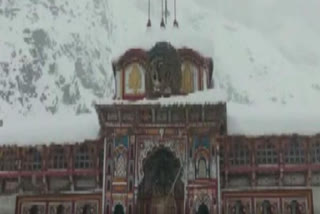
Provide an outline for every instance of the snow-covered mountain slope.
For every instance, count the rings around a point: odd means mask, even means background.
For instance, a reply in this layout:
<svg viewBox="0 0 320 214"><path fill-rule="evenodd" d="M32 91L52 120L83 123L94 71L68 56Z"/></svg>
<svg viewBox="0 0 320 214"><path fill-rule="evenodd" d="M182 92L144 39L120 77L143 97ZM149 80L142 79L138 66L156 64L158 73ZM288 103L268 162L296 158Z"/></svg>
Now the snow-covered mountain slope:
<svg viewBox="0 0 320 214"><path fill-rule="evenodd" d="M19 114L36 114L40 112L57 113L67 107L76 113L87 112L91 107L91 103L98 97L103 97L109 94L111 77L109 73L110 49L110 38L112 34L112 25L110 11L105 1L99 0L92 1L78 0L38 0L16 1L0 0L0 112L1 116L9 112Z"/></svg>
<svg viewBox="0 0 320 214"><path fill-rule="evenodd" d="M93 112L92 104L99 99L112 96L113 82L110 62L114 54L116 54L122 41L130 41L133 35L140 34L142 40L151 34L146 34L147 10L147 0L96 0L92 1L78 0L32 0L18 1L0 0L0 117L8 121L13 114L16 118L19 114L32 117L48 114L75 114ZM320 6L319 0L300 1L296 0L262 0L258 1L252 0L177 0L177 16L181 31L206 37L215 50L213 56L215 63L214 80L215 86L226 90L230 104L241 104L250 108L257 106L270 106L274 109L287 109L291 112L297 113L306 106L313 109L320 104L320 28L318 23L320 16L317 11ZM152 29L159 29L161 1L151 0ZM168 30L172 29L173 15L173 0L168 0L169 5ZM198 43L204 42L200 38Z"/></svg>

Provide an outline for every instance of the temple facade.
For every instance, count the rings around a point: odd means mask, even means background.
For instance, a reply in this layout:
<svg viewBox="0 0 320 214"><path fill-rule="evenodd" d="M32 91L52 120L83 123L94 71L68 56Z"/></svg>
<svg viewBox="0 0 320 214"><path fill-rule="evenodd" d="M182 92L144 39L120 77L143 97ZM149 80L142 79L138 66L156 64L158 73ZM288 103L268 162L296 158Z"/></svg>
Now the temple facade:
<svg viewBox="0 0 320 214"><path fill-rule="evenodd" d="M271 136L257 136L253 137L228 134L227 114L227 102L215 87L212 78L214 67L213 59L204 56L196 50L189 48L177 48L166 42L159 42L149 49L129 49L112 63L115 82L115 99L97 103L96 108L100 126L100 132L96 139L66 144L44 144L40 146L24 146L5 145L0 147L0 195L16 195L15 214L180 214L312 214L317 213L313 200L314 193L320 184L320 135L310 136L293 135Z"/></svg>

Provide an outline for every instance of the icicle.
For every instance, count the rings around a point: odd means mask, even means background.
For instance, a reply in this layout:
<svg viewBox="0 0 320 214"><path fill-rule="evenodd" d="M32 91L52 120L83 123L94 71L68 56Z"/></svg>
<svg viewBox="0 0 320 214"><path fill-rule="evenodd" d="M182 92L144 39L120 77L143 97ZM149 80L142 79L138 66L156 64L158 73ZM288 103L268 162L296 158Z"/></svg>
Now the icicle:
<svg viewBox="0 0 320 214"><path fill-rule="evenodd" d="M148 18L147 27L150 28L151 26L150 12L150 0L148 2Z"/></svg>
<svg viewBox="0 0 320 214"><path fill-rule="evenodd" d="M160 26L161 28L165 28L165 26L163 14L163 0L161 0L161 21Z"/></svg>
<svg viewBox="0 0 320 214"><path fill-rule="evenodd" d="M177 28L179 27L179 25L176 18L176 0L174 0L174 19L173 26Z"/></svg>

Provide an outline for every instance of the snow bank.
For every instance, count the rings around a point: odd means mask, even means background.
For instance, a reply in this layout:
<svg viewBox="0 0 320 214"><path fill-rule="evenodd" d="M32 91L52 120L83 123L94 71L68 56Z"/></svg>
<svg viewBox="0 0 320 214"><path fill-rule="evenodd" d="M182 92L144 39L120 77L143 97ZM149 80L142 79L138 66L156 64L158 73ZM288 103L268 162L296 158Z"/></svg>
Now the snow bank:
<svg viewBox="0 0 320 214"><path fill-rule="evenodd" d="M246 135L250 136L267 135L299 134L302 135L312 135L320 133L320 112L317 107L298 105L291 106L285 105L281 106L276 104L272 105L268 104L264 105L246 105L234 103L227 103L227 113L228 133L231 135Z"/></svg>
<svg viewBox="0 0 320 214"><path fill-rule="evenodd" d="M13 214L15 213L16 199L16 195L8 195L3 196L0 196L0 213L3 214Z"/></svg>
<svg viewBox="0 0 320 214"><path fill-rule="evenodd" d="M70 143L81 142L85 140L97 139L99 131L99 126L98 119L95 113L89 114L77 116L61 115L50 116L34 117L8 117L3 122L3 127L0 127L0 145L11 144L23 145L28 144L33 144L31 145L39 144L62 143Z"/></svg>
<svg viewBox="0 0 320 214"><path fill-rule="evenodd" d="M122 104L139 105L163 105L161 106L178 105L199 104L201 105L210 104L225 103L227 97L225 92L221 90L217 89L209 89L209 90L192 93L189 94L184 96L180 96L162 97L158 99L145 99L136 101L120 100L102 100L98 103L101 104L106 104L111 105L113 104L118 105Z"/></svg>

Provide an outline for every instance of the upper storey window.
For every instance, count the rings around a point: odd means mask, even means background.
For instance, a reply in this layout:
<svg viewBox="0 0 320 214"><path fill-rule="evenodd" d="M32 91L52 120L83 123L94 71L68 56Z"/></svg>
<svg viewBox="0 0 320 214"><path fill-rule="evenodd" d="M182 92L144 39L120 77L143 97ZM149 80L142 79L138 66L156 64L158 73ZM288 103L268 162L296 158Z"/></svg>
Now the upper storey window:
<svg viewBox="0 0 320 214"><path fill-rule="evenodd" d="M300 164L305 162L305 151L304 147L303 142L299 137L295 136L293 136L289 142L288 148L285 151L285 162L291 164Z"/></svg>
<svg viewBox="0 0 320 214"><path fill-rule="evenodd" d="M235 166L244 165L249 165L250 161L250 154L248 146L245 142L241 140L236 140L238 141L233 141L233 143L229 156L230 159L229 160L231 165Z"/></svg>
<svg viewBox="0 0 320 214"><path fill-rule="evenodd" d="M182 63L181 70L182 74L181 89L182 93L190 93L196 91L198 88L198 69L193 64L188 61Z"/></svg>
<svg viewBox="0 0 320 214"><path fill-rule="evenodd" d="M144 95L145 91L145 70L141 65L137 63L133 63L128 66L127 67L125 70L124 80L125 84L124 87L124 91L126 96L139 96Z"/></svg>

